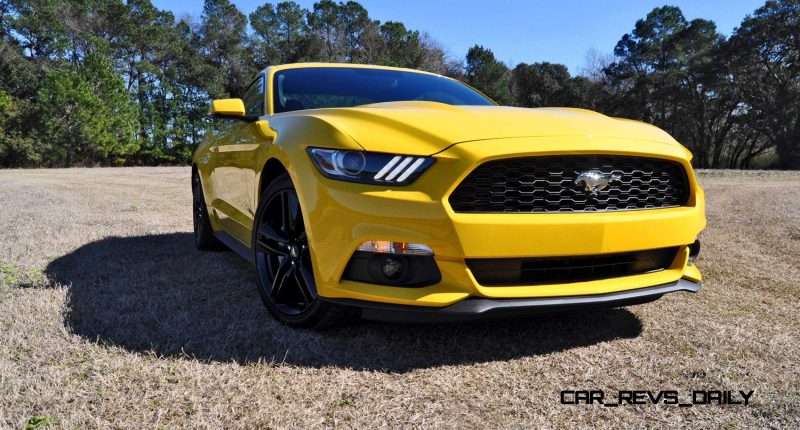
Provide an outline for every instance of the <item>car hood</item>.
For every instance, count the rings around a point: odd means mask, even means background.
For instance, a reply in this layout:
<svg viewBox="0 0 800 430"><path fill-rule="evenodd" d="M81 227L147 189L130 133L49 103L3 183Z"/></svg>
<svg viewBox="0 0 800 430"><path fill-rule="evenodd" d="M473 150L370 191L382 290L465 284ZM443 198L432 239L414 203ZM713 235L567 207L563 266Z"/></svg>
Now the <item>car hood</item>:
<svg viewBox="0 0 800 430"><path fill-rule="evenodd" d="M430 155L441 151L455 144L470 141L525 137L570 136L592 136L658 142L674 145L679 145L670 135L654 126L636 121L612 118L589 110L570 108L522 108L491 106L454 106L440 103L410 101L372 104L356 107L299 111L326 121L348 135L366 150L380 152L400 152L412 155Z"/></svg>

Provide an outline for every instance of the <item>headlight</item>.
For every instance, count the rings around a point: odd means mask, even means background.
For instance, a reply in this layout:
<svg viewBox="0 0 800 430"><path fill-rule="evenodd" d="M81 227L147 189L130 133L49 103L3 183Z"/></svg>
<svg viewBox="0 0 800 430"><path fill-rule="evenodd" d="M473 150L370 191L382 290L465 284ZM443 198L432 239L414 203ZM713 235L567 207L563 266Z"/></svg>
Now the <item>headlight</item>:
<svg viewBox="0 0 800 430"><path fill-rule="evenodd" d="M308 152L314 164L324 176L334 179L373 184L383 184L406 185L411 183L423 173L433 162L433 158L427 157L397 155L391 154L318 148L308 148Z"/></svg>

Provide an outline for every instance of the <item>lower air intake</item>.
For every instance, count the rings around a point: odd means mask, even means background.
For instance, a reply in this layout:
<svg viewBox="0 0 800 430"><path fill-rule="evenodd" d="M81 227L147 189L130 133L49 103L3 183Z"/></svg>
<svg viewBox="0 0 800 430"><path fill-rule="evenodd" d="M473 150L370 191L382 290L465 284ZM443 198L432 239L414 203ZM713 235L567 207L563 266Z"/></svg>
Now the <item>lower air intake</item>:
<svg viewBox="0 0 800 430"><path fill-rule="evenodd" d="M518 285L522 286L533 285L566 283L599 280L654 272L667 269L673 261L679 249L678 247L622 253L581 256L530 258L492 259L467 259L466 263L479 284L487 286Z"/></svg>

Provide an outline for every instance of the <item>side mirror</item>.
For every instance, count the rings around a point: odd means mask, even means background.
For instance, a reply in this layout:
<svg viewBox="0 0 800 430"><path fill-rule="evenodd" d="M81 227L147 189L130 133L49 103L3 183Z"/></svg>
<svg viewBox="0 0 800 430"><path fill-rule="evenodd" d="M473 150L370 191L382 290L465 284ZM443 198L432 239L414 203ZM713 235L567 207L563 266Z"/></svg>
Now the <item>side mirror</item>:
<svg viewBox="0 0 800 430"><path fill-rule="evenodd" d="M221 99L213 100L209 112L212 117L219 118L246 119L245 115L246 111L242 100L237 98L232 99Z"/></svg>

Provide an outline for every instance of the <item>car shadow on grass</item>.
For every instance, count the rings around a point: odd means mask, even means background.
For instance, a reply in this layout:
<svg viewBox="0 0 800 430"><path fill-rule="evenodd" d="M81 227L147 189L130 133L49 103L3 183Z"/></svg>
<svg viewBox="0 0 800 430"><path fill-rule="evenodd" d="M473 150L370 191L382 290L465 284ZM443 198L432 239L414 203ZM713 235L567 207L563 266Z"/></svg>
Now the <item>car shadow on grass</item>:
<svg viewBox="0 0 800 430"><path fill-rule="evenodd" d="M52 280L69 287L65 323L72 332L90 341L120 347L130 351L170 357L191 357L206 361L247 363L261 361L313 367L334 366L381 371L402 372L419 368L506 360L566 350L622 338L637 338L643 328L639 319L626 309L616 309L516 320L419 325L363 322L324 332L291 329L276 323L267 313L256 290L253 269L232 252L198 252L193 247L190 232L132 237L112 237L88 244L48 264L47 273Z"/></svg>

